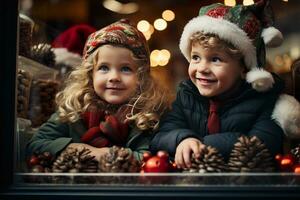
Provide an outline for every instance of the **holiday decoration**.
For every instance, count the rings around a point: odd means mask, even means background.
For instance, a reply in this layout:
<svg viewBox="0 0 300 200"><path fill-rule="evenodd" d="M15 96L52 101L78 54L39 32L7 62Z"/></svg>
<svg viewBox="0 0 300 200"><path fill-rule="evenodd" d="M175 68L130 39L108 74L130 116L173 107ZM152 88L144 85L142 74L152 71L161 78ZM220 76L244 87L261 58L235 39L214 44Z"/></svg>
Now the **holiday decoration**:
<svg viewBox="0 0 300 200"><path fill-rule="evenodd" d="M24 70L20 69L18 69L17 82L18 85L17 90L17 109L18 117L27 118L28 118L29 101L30 97L30 91L32 80L32 75L28 72Z"/></svg>
<svg viewBox="0 0 300 200"><path fill-rule="evenodd" d="M296 173L300 173L300 164L299 163L297 164L293 167L293 172Z"/></svg>
<svg viewBox="0 0 300 200"><path fill-rule="evenodd" d="M59 82L58 82L54 80L49 80L40 79L32 81L30 96L30 99L28 115L29 118L32 122L33 127L37 127L48 120L51 115L55 112L55 96L58 90L59 86Z"/></svg>
<svg viewBox="0 0 300 200"><path fill-rule="evenodd" d="M222 172L226 171L226 165L223 158L219 152L214 148L210 146L205 146L205 147L201 152L201 153L200 157L196 157L194 153L193 155L192 153L191 166L192 167L184 169L184 172L189 172L194 173L199 172L197 173L217 172Z"/></svg>
<svg viewBox="0 0 300 200"><path fill-rule="evenodd" d="M295 148L291 149L290 153L285 154L285 155L278 154L274 157L277 162L278 169L283 172L289 172L300 173L300 156L299 152L300 148L300 144L298 144Z"/></svg>
<svg viewBox="0 0 300 200"><path fill-rule="evenodd" d="M73 26L72 26L61 33L56 37L52 43L52 47L55 55L56 66L61 68L61 71L63 74L67 72L80 65L82 61L81 54L82 56L83 49L88 36L92 33L96 31L96 29L86 24L77 24Z"/></svg>
<svg viewBox="0 0 300 200"><path fill-rule="evenodd" d="M276 169L275 168L272 156L271 155L264 144L255 136L251 137L241 136L238 140L238 141L234 146L234 148L231 153L230 156L228 163L228 170L231 172L272 172Z"/></svg>
<svg viewBox="0 0 300 200"><path fill-rule="evenodd" d="M26 57L30 57L30 48L32 44L32 35L34 23L28 16L21 14L20 13L19 22L19 54Z"/></svg>
<svg viewBox="0 0 300 200"><path fill-rule="evenodd" d="M190 62L191 58L190 50L191 44L190 38L194 33L199 32L216 35L222 40L227 41L240 50L243 55L244 62L246 67L249 71L246 75L247 82L251 83L253 88L258 91L265 91L273 87L274 80L271 73L263 69L266 61L265 56L265 46L270 47L275 47L280 45L283 39L281 32L271 25L273 25L273 17L270 5L267 1L260 1L248 6L241 5L229 6L217 3L202 7L199 11L199 15L188 22L185 27L181 37L179 46L181 51L187 60Z"/></svg>
<svg viewBox="0 0 300 200"><path fill-rule="evenodd" d="M36 153L35 153L28 159L27 164L30 171L35 173L46 172L51 172L51 167L54 160L54 157L48 152L44 152L40 154Z"/></svg>
<svg viewBox="0 0 300 200"><path fill-rule="evenodd" d="M140 164L138 160L136 160L134 156L132 151L127 148L114 146L110 148L109 153L105 154L101 159L99 165L99 171L102 172L132 172L130 173L138 172L140 168Z"/></svg>
<svg viewBox="0 0 300 200"><path fill-rule="evenodd" d="M296 147L291 150L291 153L294 157L296 161L296 162L300 163L300 145L299 143Z"/></svg>
<svg viewBox="0 0 300 200"><path fill-rule="evenodd" d="M53 67L55 64L55 55L51 46L51 45L45 43L41 43L36 45L35 45L31 47L31 58L36 61L45 65L49 67Z"/></svg>
<svg viewBox="0 0 300 200"><path fill-rule="evenodd" d="M73 148L71 147L67 147L58 157L54 162L52 167L52 171L55 172L65 172L76 173L80 172L89 173L94 173L98 171L98 162L93 158L95 157L90 155L91 151L88 149L84 147Z"/></svg>
<svg viewBox="0 0 300 200"><path fill-rule="evenodd" d="M144 173L144 172L149 173L163 173L176 171L176 165L173 163L169 161L169 156L167 152L163 151L158 151L156 155L157 156L150 156L152 155L148 152L145 152L143 155L143 163L141 172Z"/></svg>

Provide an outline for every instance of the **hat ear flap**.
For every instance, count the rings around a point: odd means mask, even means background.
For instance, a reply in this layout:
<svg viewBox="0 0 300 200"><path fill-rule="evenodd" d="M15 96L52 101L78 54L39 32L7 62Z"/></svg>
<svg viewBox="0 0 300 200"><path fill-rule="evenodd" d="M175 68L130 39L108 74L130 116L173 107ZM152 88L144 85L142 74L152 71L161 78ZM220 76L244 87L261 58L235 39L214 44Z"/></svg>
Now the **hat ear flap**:
<svg viewBox="0 0 300 200"><path fill-rule="evenodd" d="M277 29L273 27L269 27L264 29L263 30L261 35L263 39L266 46L267 47L276 47L281 45L283 40L283 36L281 32Z"/></svg>

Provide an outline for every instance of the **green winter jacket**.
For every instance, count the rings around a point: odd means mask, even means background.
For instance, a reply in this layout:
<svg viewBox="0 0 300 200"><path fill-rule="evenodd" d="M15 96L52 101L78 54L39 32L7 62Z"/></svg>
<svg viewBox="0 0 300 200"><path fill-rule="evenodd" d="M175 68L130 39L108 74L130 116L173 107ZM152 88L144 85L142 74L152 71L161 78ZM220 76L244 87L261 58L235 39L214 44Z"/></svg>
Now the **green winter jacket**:
<svg viewBox="0 0 300 200"><path fill-rule="evenodd" d="M27 155L31 155L35 152L42 152L49 151L52 155L56 155L62 151L68 144L73 143L82 143L80 139L82 134L84 134L87 130L82 119L79 120L74 123L63 123L59 121L57 113L54 113L48 121L41 126L36 134L34 134L32 138L27 145L26 150ZM132 150L136 158L141 161L143 152L148 151L150 142L153 134L147 132L143 132L135 128L129 127L129 135L126 143L124 147L128 148Z"/></svg>

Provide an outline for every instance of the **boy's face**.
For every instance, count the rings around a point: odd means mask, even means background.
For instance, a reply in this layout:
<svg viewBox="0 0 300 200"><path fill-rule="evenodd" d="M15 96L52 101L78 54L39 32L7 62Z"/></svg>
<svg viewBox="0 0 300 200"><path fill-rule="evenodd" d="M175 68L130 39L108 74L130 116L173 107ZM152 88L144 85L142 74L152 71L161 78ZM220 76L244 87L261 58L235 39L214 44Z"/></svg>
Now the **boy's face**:
<svg viewBox="0 0 300 200"><path fill-rule="evenodd" d="M223 93L232 88L237 81L244 77L244 69L241 65L239 60L234 58L224 51L216 49L208 48L204 48L197 42L193 42L191 52L191 61L189 67L189 76L192 81L197 88L201 95L208 97L218 96Z"/></svg>
<svg viewBox="0 0 300 200"><path fill-rule="evenodd" d="M138 83L137 68L137 62L133 58L131 51L129 49L121 47L117 47L109 45L102 45L97 51L98 56L93 71L93 83L94 89L97 95L102 99L111 104L122 104L126 102L135 94L137 87Z"/></svg>

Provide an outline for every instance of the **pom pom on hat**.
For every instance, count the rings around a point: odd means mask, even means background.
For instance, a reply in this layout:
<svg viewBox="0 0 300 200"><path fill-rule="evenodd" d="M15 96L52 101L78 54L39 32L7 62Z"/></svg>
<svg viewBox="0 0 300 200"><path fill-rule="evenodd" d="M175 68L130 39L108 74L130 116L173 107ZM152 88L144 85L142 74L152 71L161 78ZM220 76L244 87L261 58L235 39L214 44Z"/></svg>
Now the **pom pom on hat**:
<svg viewBox="0 0 300 200"><path fill-rule="evenodd" d="M283 40L283 36L281 32L277 29L274 27L269 27L264 29L263 28L262 34L261 34L265 44L268 47L276 47L281 45Z"/></svg>
<svg viewBox="0 0 300 200"><path fill-rule="evenodd" d="M82 55L84 47L86 40L90 34L96 31L96 29L88 25L84 24L79 24L71 27L66 30L60 34L56 37L52 44L53 49L56 56L56 64L64 64L69 66L73 66L80 65L82 61Z"/></svg>
<svg viewBox="0 0 300 200"><path fill-rule="evenodd" d="M274 80L271 74L263 69L265 61L265 46L270 47L274 47L280 45L282 41L282 34L272 26L273 21L271 8L269 6L269 0L261 0L250 6L237 5L233 7L226 6L220 3L213 4L201 8L199 12L199 16L191 20L185 27L181 37L179 46L181 51L188 61L190 61L190 37L197 32L202 32L205 34L212 34L216 35L221 39L230 43L240 50L244 57L245 64L249 71L246 76L247 81L252 84L252 87L256 90L262 92L272 88Z"/></svg>

